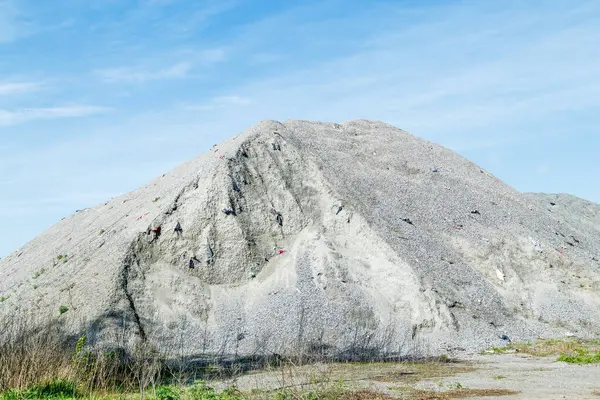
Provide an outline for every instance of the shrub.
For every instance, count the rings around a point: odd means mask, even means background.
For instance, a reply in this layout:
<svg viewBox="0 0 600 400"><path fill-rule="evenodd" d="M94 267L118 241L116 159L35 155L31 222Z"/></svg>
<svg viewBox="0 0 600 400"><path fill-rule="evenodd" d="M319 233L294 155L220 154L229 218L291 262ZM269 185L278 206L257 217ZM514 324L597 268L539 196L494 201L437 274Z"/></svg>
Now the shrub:
<svg viewBox="0 0 600 400"><path fill-rule="evenodd" d="M0 393L9 390L24 390L37 385L69 378L68 370L70 365L71 352L64 326L51 320L40 328L32 328L32 321L19 317L2 319L2 328L0 332Z"/></svg>
<svg viewBox="0 0 600 400"><path fill-rule="evenodd" d="M176 386L168 385L164 385L156 388L155 392L155 396L156 400L180 400L180 390Z"/></svg>
<svg viewBox="0 0 600 400"><path fill-rule="evenodd" d="M206 385L205 381L197 381L193 386L189 388L187 392L188 396L186 396L192 400L244 400L244 398L239 391L235 387L231 387L225 390L220 394L215 391L212 387Z"/></svg>

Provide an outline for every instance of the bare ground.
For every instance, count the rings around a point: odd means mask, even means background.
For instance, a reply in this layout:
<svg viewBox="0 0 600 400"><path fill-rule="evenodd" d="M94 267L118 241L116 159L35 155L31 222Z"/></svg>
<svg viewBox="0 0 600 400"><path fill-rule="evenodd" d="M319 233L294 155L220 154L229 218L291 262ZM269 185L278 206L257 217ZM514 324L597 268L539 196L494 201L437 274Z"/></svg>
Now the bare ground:
<svg viewBox="0 0 600 400"><path fill-rule="evenodd" d="M226 387L233 384L252 399L270 399L276 392L289 391L294 394L292 398L302 398L302 393L319 393L319 398L346 398L353 393L360 399L387 399L396 398L421 400L465 398L478 399L600 399L600 364L574 365L556 361L556 356L542 357L516 353L511 354L477 355L457 362L445 363L409 363L321 364L299 367L290 365L276 369L248 374L229 381L213 382L215 386Z"/></svg>
<svg viewBox="0 0 600 400"><path fill-rule="evenodd" d="M475 356L472 360L472 365L476 368L473 372L462 373L452 377L439 380L430 379L420 382L417 386L424 389L440 389L440 383L450 386L456 382L467 388L483 389L490 388L506 389L521 392L510 398L527 399L600 399L600 366L596 364L584 365L573 365L561 362L556 362L556 357L536 357L525 354L502 354L498 355ZM498 399L506 397L475 397L475 398Z"/></svg>

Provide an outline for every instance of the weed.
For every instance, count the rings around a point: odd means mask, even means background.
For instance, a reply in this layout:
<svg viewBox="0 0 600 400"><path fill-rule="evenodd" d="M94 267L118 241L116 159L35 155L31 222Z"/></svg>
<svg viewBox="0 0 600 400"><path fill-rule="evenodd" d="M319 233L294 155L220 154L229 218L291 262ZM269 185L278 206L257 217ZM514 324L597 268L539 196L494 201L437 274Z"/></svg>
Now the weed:
<svg viewBox="0 0 600 400"><path fill-rule="evenodd" d="M69 310L67 306L61 305L58 310L61 315L65 313Z"/></svg>
<svg viewBox="0 0 600 400"><path fill-rule="evenodd" d="M36 272L32 277L32 279L36 279L40 277L45 271L45 270L46 269L42 268Z"/></svg>
<svg viewBox="0 0 600 400"><path fill-rule="evenodd" d="M171 385L165 385L155 388L155 400L180 400L181 394L179 388L175 386Z"/></svg>
<svg viewBox="0 0 600 400"><path fill-rule="evenodd" d="M363 389L358 391L352 392L347 392L341 395L338 399L345 400L395 400L396 398L386 394L370 390Z"/></svg>
<svg viewBox="0 0 600 400"><path fill-rule="evenodd" d="M0 296L0 303L2 303L7 300L9 300L7 299L11 296Z"/></svg>
<svg viewBox="0 0 600 400"><path fill-rule="evenodd" d="M197 381L194 385L187 389L184 395L185 398L189 398L192 400L244 400L244 398L239 391L235 387L231 387L227 389L220 393L218 393L211 387L206 385L205 381Z"/></svg>
<svg viewBox="0 0 600 400"><path fill-rule="evenodd" d="M446 383L442 381L438 383L438 386L441 388L454 389L458 390L463 389L463 385L462 384L458 382L452 383Z"/></svg>
<svg viewBox="0 0 600 400"><path fill-rule="evenodd" d="M535 342L521 343L514 343L502 348L494 347L481 353L484 354L503 354L509 352L515 352L528 354L534 356L541 357L554 356L558 355L563 356L577 356L581 350L585 353L592 352L600 352L600 346L596 340L584 340L570 339L566 340L554 339L543 339Z"/></svg>
<svg viewBox="0 0 600 400"><path fill-rule="evenodd" d="M568 354L563 354L556 360L572 364L589 364L600 363L600 351L594 352L589 352L583 349L575 349L572 353Z"/></svg>
<svg viewBox="0 0 600 400"><path fill-rule="evenodd" d="M74 383L64 380L56 380L40 385L36 385L21 391L15 390L7 392L0 396L0 400L42 399L66 399L82 397Z"/></svg>

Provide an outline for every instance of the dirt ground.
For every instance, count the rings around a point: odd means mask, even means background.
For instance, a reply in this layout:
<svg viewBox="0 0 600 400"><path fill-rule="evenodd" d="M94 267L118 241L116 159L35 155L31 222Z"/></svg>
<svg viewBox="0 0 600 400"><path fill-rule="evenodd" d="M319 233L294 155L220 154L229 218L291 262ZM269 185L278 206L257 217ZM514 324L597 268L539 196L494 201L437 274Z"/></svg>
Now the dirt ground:
<svg viewBox="0 0 600 400"><path fill-rule="evenodd" d="M461 373L452 377L439 380L426 380L418 384L421 388L430 389L440 388L439 383L443 382L447 384L458 382L465 388L496 388L513 390L521 393L517 395L505 397L478 397L488 399L512 398L519 399L600 399L600 365L596 364L584 365L574 365L555 361L557 357L536 357L524 354L504 354L496 355L475 356L472 360L472 365L476 368L473 372Z"/></svg>
<svg viewBox="0 0 600 400"><path fill-rule="evenodd" d="M402 363L322 364L298 367L292 366L247 374L228 381L212 382L216 387L225 387L234 385L253 399L269 398L276 391L289 390L299 393L321 393L317 398L339 398L331 394L334 387L341 393L365 390L372 394L360 399L390 399L394 398L423 400L463 398L480 399L600 399L600 364L574 365L555 361L556 357L541 357L517 353L476 355L451 363Z"/></svg>

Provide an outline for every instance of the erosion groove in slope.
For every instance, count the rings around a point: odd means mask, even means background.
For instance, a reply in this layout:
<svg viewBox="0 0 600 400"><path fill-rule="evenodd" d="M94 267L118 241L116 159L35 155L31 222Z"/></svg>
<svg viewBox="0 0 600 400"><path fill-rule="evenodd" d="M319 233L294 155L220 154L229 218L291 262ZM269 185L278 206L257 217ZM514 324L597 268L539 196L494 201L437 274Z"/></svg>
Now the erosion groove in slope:
<svg viewBox="0 0 600 400"><path fill-rule="evenodd" d="M140 235L131 245L122 263L119 282L119 288L126 300L130 312L139 334L143 341L146 339L146 333L138 311L136 305L133 290L131 286L134 285L136 280L143 279L143 264L149 260L143 260L145 254L147 259L148 244L144 244L144 238Z"/></svg>

